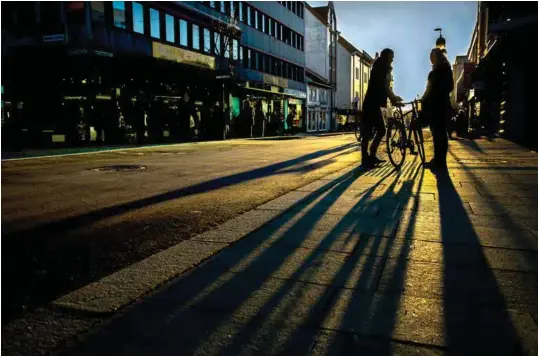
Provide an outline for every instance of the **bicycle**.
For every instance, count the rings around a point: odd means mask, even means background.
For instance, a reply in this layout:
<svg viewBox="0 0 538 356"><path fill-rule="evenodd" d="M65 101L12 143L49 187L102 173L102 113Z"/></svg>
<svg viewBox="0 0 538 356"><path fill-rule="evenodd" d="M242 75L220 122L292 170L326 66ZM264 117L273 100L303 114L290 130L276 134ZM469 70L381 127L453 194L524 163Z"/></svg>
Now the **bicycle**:
<svg viewBox="0 0 538 356"><path fill-rule="evenodd" d="M409 149L412 153L416 147L422 163L425 164L425 159L424 140L421 123L418 118L418 110L417 106L419 101L415 100L407 103L401 103L397 106L393 117L387 119L386 147L389 159L394 167L398 169L402 166L405 160L406 150ZM406 127L404 117L411 113L411 119L409 123L409 134L406 136ZM411 105L412 109L404 113L401 108L406 105ZM413 132L414 138L414 142L411 136Z"/></svg>

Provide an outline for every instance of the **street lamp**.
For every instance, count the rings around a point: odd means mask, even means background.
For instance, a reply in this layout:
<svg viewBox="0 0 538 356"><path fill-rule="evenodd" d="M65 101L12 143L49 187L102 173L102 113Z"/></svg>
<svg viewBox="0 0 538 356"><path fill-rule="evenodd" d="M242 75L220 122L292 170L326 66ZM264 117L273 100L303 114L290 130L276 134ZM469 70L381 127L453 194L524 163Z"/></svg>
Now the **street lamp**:
<svg viewBox="0 0 538 356"><path fill-rule="evenodd" d="M442 35L442 30L441 28L437 28L433 31L438 31L439 33L439 37L436 41L436 48L442 49L440 50L446 49L446 41L444 37Z"/></svg>

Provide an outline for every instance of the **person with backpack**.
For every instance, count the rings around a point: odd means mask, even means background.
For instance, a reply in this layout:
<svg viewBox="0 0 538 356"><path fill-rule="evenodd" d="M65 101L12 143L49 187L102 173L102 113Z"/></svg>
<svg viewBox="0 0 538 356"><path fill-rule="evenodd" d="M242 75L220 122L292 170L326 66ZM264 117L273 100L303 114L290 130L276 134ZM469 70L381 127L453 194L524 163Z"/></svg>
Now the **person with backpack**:
<svg viewBox="0 0 538 356"><path fill-rule="evenodd" d="M394 51L386 47L381 53L372 66L368 87L363 104L363 118L361 121L362 143L361 141L362 161L363 168L369 169L373 168L377 164L385 162L376 156L380 142L386 131L381 108L386 108L387 104L387 99L389 99L393 105L402 101L401 97L395 95L390 87L392 64L394 57ZM368 147L370 139L373 134L374 127L376 130L370 149L368 153Z"/></svg>

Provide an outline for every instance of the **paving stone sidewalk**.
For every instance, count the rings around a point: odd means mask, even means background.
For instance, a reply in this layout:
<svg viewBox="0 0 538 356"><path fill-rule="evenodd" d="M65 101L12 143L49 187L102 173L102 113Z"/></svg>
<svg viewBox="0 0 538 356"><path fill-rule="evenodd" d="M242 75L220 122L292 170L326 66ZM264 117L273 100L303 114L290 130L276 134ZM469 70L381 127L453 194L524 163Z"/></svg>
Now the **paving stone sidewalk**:
<svg viewBox="0 0 538 356"><path fill-rule="evenodd" d="M400 172L394 172L389 164L368 172L359 171L328 189L321 189L333 176L311 184L293 193L306 199L291 207L278 199L258 209L287 211L275 219L174 281L161 290L130 307L102 330L67 352L71 355L321 355L435 354L502 355L538 354L538 155L507 141L500 140L450 141L449 176L436 176L419 165L416 157L410 156Z"/></svg>

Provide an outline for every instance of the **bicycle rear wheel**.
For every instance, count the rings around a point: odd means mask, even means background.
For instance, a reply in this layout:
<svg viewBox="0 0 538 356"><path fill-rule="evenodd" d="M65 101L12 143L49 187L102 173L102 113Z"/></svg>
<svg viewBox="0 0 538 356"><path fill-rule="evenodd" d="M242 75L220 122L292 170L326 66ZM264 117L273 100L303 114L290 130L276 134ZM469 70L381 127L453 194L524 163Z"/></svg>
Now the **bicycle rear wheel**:
<svg viewBox="0 0 538 356"><path fill-rule="evenodd" d="M414 136L417 150L421 160L422 164L425 164L426 159L424 145L424 138L423 134L422 127L419 126L414 129Z"/></svg>
<svg viewBox="0 0 538 356"><path fill-rule="evenodd" d="M403 123L399 121L394 120L390 120L387 126L386 143L387 151L389 159L394 167L398 169L402 166L405 159L406 150L407 146L407 140L406 136L405 127Z"/></svg>

